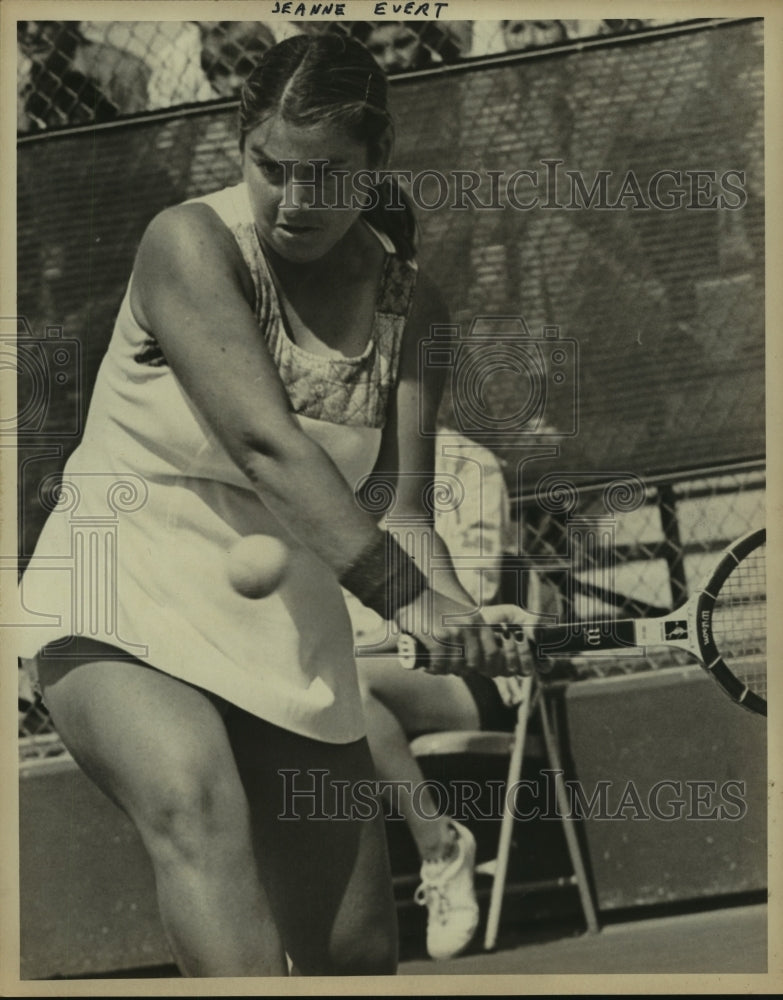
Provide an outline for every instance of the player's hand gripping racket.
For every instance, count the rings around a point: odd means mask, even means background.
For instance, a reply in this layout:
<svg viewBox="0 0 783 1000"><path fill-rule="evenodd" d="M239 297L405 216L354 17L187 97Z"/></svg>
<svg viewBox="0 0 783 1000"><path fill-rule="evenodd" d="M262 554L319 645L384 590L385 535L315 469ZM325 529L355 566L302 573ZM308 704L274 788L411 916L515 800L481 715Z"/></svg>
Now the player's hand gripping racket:
<svg viewBox="0 0 783 1000"><path fill-rule="evenodd" d="M767 711L766 650L766 529L758 529L744 536L725 549L705 582L684 604L667 615L644 619L620 619L569 623L555 626L530 626L519 619L529 616L514 605L492 607L494 622L502 615L517 639L529 643L536 658L590 653L634 647L659 646L676 647L691 653L730 697L744 707L765 716ZM426 653L422 644L412 636L401 637L399 652L401 664L409 669L426 666Z"/></svg>

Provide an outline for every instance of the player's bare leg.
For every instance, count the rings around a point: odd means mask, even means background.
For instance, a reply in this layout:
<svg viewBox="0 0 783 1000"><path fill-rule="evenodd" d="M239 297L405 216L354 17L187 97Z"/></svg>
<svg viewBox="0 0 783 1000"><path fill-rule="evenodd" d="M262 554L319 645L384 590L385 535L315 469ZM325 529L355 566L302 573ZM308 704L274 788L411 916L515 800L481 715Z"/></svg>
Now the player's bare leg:
<svg viewBox="0 0 783 1000"><path fill-rule="evenodd" d="M470 691L460 678L447 675L435 676L403 670L395 659L369 659L359 662L360 682L373 755L380 777L397 783L400 811L406 820L422 860L421 882L414 895L415 902L428 907L427 948L432 958L448 958L462 951L473 937L479 917L474 884L475 841L469 830L446 815L437 815L438 809L409 746L409 739L413 733L480 728L479 712Z"/></svg>
<svg viewBox="0 0 783 1000"><path fill-rule="evenodd" d="M410 830L422 860L441 858L447 853L454 839L454 831L448 816L437 815L438 805L425 783L420 767L410 751L410 736L415 733L475 729L480 725L478 711L469 690L460 678L447 675L435 676L402 670L394 658L368 658L359 661L360 687L368 730L368 739L379 779L395 783L395 801ZM418 789L414 797L407 789Z"/></svg>
<svg viewBox="0 0 783 1000"><path fill-rule="evenodd" d="M305 975L391 975L397 971L397 925L382 806L374 800L375 776L366 740L345 744L326 744L283 730L245 713L233 711L228 721L229 733L251 808L257 855L286 949L294 964L294 970ZM360 788L363 802L357 811L354 798Z"/></svg>
<svg viewBox="0 0 783 1000"><path fill-rule="evenodd" d="M161 916L175 958L184 976L288 975L285 957L264 888L258 877L251 842L247 804L219 711L204 694L166 675L134 662L91 661L75 667L72 662L41 664L40 671L46 701L62 739L81 767L133 820L150 855L154 869Z"/></svg>

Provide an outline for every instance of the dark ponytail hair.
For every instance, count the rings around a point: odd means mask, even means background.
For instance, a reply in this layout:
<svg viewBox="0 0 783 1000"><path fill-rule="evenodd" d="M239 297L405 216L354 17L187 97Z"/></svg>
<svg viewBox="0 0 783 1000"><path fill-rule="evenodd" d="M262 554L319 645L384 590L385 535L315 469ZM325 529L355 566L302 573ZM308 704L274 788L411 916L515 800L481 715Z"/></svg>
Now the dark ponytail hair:
<svg viewBox="0 0 783 1000"><path fill-rule="evenodd" d="M241 88L239 110L239 143L242 151L248 133L272 115L279 114L287 123L299 126L331 124L366 146L371 169L379 168L386 144L394 135L393 121L387 105L388 88L385 74L365 47L356 40L337 34L328 33L314 36L300 35L283 40L267 51ZM377 185L377 205L362 212L367 220L391 239L399 255L405 259L411 259L415 253L416 226L411 204L392 176Z"/></svg>

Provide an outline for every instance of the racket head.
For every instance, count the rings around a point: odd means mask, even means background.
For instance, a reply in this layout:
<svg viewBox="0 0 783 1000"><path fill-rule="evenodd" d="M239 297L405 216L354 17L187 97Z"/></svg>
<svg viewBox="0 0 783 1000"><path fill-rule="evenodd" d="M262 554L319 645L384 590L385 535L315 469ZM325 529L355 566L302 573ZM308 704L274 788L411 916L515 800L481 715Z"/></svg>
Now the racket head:
<svg viewBox="0 0 783 1000"><path fill-rule="evenodd" d="M728 695L740 705L763 716L767 715L766 644L766 531L762 528L749 533L728 547L704 584L696 602L695 617L699 655L709 673Z"/></svg>

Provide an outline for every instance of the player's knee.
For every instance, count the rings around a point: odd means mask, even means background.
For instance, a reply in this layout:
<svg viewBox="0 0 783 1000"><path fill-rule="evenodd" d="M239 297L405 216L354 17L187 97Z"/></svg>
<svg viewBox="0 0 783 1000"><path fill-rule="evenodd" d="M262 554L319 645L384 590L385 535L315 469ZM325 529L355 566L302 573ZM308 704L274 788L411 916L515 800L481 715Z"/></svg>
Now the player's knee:
<svg viewBox="0 0 783 1000"><path fill-rule="evenodd" d="M243 795L228 791L216 774L197 771L159 784L154 793L134 811L133 817L155 865L201 868L235 864L248 853L250 840L247 804Z"/></svg>

